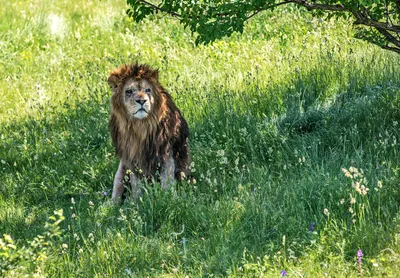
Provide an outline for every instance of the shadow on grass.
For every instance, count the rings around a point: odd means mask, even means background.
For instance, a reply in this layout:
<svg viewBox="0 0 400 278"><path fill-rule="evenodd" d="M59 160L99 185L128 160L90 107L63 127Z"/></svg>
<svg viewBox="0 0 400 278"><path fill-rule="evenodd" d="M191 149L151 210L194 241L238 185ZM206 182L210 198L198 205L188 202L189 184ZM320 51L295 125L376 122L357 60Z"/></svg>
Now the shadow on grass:
<svg viewBox="0 0 400 278"><path fill-rule="evenodd" d="M184 225L187 238L198 245L195 256L214 259L209 272L223 272L233 264L239 264L244 248L257 256L280 250L282 235L302 241L307 239L304 232L312 221L317 221L321 228L324 223L321 210L328 205L340 211L337 200L347 192L340 184L340 168L356 164L361 165L371 172L372 178L380 178L390 173L393 178L388 186L393 194L384 196L387 205L381 215L388 226L399 204L399 191L395 185L399 178L399 173L389 168L375 168L383 160L391 167L400 163L398 148L394 141L400 138L399 130L394 123L400 121L398 85L389 84L385 87L366 87L341 93L326 107L318 94L305 94L301 89L306 79L296 84L293 89L276 88L276 95L253 88L251 101L240 96L221 93L199 109L187 112L192 135L192 153L196 166L198 184L179 193L181 201L156 190L144 196L143 203L136 209L127 209L136 213L134 225L142 236L154 237L179 231ZM47 217L45 212L28 224L26 217L34 211L44 211L51 215L51 211L62 207L67 215L66 226L72 222L71 197L83 212L80 217L85 223L79 227L87 233L99 220L102 227L109 226L117 230L126 226L118 221L120 209L99 209L91 211L90 200L100 203L104 200L101 194L110 190L117 163L107 130L108 114L108 99L100 103L87 101L67 108L65 113L52 113L51 117L11 123L1 127L1 134L6 134L0 149L2 169L0 176L4 186L0 188L3 203L12 205L21 202L23 213L7 216L1 221L0 232L15 234L17 238L32 237L32 229L40 232ZM320 186L329 183L333 176L338 181L332 182L333 188ZM304 156L308 163L298 163ZM207 244L201 245L203 236ZM262 98L266 93L268 102Z"/></svg>

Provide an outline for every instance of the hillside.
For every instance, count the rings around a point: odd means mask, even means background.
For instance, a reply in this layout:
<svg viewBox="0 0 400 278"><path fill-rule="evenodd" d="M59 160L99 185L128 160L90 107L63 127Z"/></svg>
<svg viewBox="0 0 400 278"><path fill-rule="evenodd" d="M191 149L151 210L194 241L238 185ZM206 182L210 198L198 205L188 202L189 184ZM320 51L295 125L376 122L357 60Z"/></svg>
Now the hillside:
<svg viewBox="0 0 400 278"><path fill-rule="evenodd" d="M137 25L125 15L125 1L0 1L0 236L0 274L6 277L180 277L219 276L242 277L397 277L400 272L400 127L400 56L355 39L349 23L319 20L289 8L258 15L247 25L244 33L206 45L195 46L195 37L172 19L164 16ZM126 202L120 206L113 205L110 199L113 177L118 165L107 127L111 92L107 83L108 73L118 65L136 61L159 68L161 82L171 94L190 125L193 168L197 183L177 185L175 193L162 191L159 184L145 184L145 193L138 203Z"/></svg>

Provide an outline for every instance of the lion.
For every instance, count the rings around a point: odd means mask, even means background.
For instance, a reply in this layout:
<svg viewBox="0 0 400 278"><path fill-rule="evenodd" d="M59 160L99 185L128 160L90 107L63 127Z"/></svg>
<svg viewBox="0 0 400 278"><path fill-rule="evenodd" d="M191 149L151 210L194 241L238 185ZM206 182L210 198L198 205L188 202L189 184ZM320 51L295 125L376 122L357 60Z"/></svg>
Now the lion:
<svg viewBox="0 0 400 278"><path fill-rule="evenodd" d="M158 172L162 188L166 189L177 180L181 180L190 175L190 168L189 128L186 121L168 93L159 82L157 69L152 69L149 65L136 63L129 65L122 65L111 72L108 78L108 82L112 90L112 95L110 103L111 107L109 126L113 144L120 161L119 166L114 178L112 200L116 203L120 203L124 190L123 180L128 173L130 181L132 198L134 201L141 195L140 178L145 177L153 179Z"/></svg>

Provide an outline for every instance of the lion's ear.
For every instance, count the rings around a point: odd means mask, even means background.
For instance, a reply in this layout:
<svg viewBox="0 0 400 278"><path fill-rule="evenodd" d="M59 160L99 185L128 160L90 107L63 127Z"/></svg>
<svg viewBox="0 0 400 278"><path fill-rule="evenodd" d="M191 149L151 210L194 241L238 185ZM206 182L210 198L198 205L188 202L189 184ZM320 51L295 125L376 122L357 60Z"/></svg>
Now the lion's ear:
<svg viewBox="0 0 400 278"><path fill-rule="evenodd" d="M112 74L108 77L108 83L114 92L116 90L120 82L120 79L116 76Z"/></svg>

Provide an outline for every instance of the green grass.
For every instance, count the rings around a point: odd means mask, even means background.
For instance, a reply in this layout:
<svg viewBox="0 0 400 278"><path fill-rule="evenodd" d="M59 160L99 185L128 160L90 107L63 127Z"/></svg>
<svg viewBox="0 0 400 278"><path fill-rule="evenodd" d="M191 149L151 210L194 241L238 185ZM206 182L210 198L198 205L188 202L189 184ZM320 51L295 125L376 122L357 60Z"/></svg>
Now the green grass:
<svg viewBox="0 0 400 278"><path fill-rule="evenodd" d="M279 277L282 270L287 271L289 277L354 277L361 276L356 254L358 249L363 250L362 275L368 277L397 277L400 272L400 153L400 57L352 38L348 22L320 22L306 14L287 9L257 16L246 27L245 33L205 46L195 46L193 36L173 20L163 17L135 25L125 14L126 7L123 1L41 1L1 1L0 16L0 230L0 276L99 277L188 276ZM197 185L182 184L177 186L177 195L162 191L159 185L146 185L144 194L137 204L127 202L120 206L114 206L110 200L113 177L118 165L107 129L110 92L106 81L108 72L118 65L136 61L159 67L162 84L168 89L190 125L192 154ZM346 177L342 169L362 170L362 176ZM359 194L354 186L357 182L370 189L366 195ZM314 231L308 230L313 221Z"/></svg>

